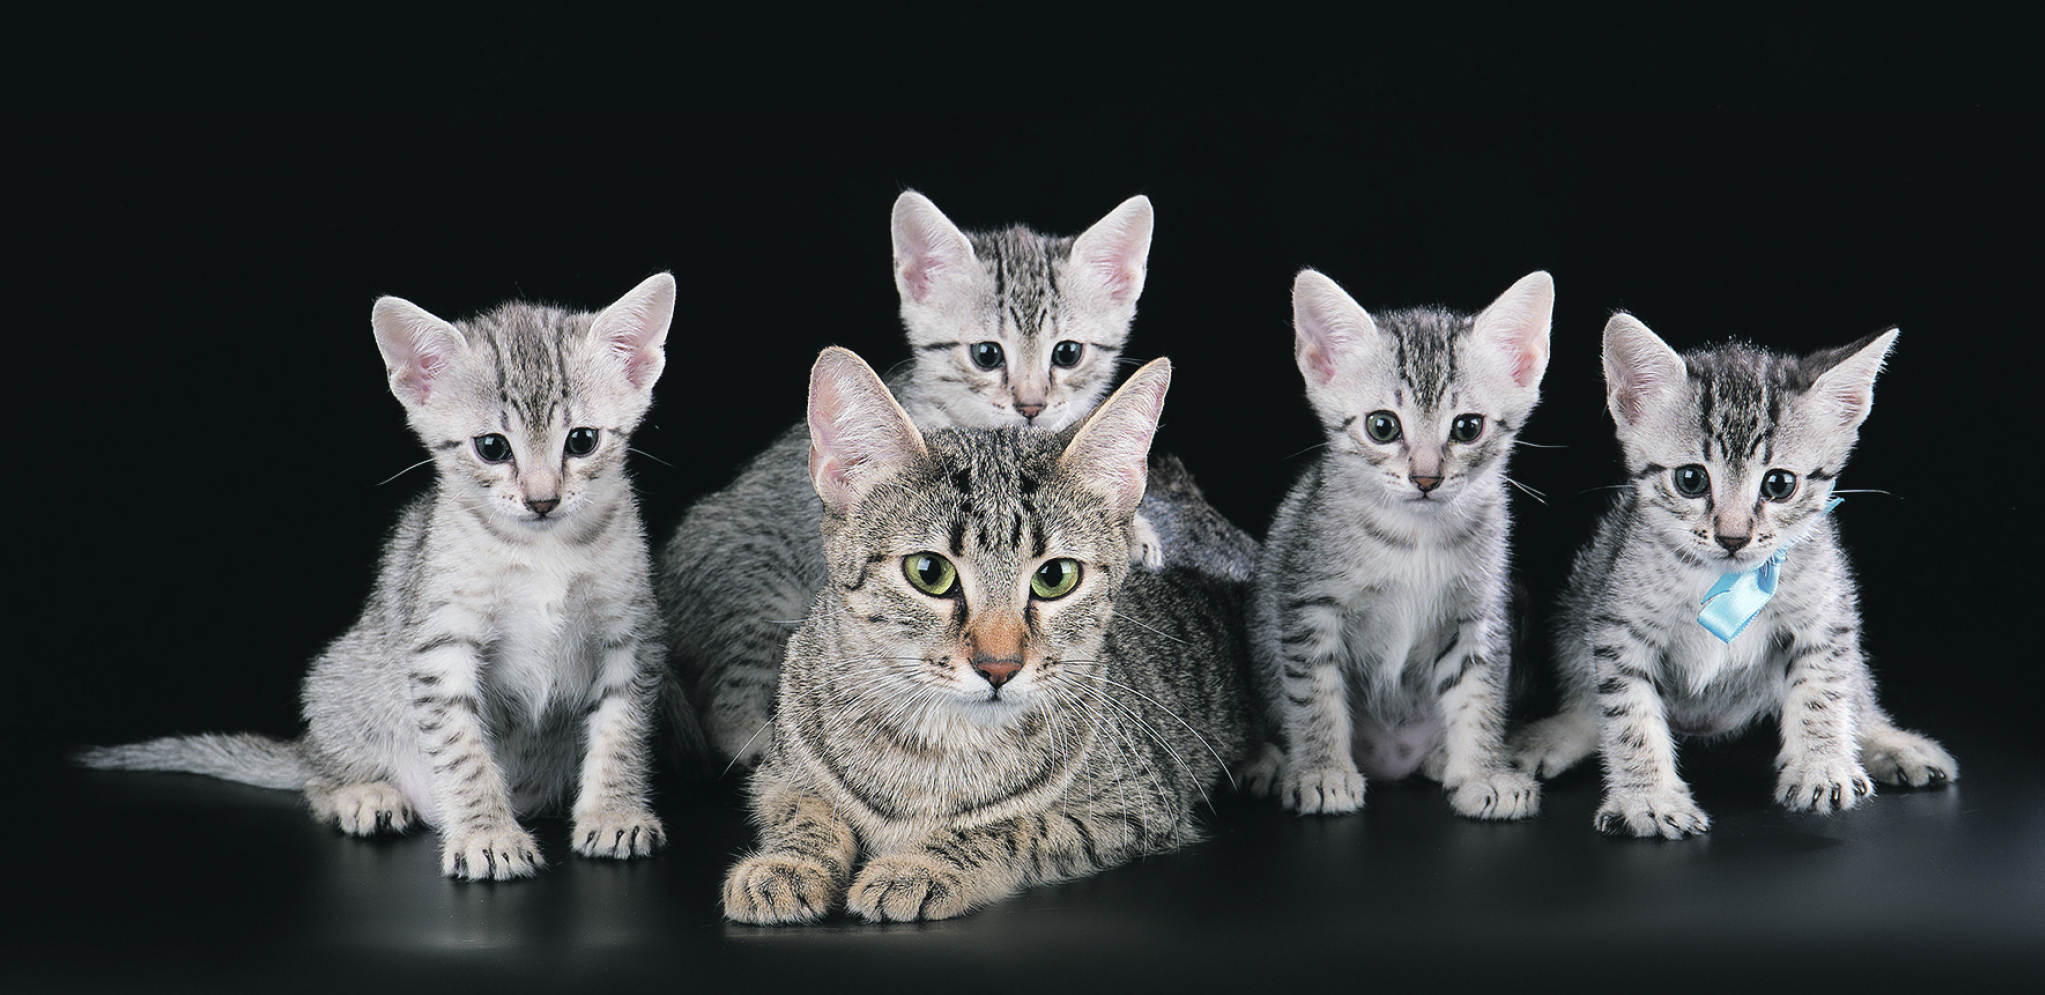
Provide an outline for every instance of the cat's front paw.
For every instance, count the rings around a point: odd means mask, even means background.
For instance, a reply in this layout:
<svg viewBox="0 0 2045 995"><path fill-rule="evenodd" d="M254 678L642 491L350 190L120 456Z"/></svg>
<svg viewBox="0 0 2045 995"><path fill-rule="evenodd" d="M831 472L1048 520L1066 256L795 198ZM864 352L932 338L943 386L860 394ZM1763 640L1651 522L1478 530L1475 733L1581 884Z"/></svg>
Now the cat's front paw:
<svg viewBox="0 0 2045 995"><path fill-rule="evenodd" d="M783 853L770 853L749 857L733 867L724 881L723 898L725 915L734 921L753 924L779 924L812 922L820 919L838 904L842 891L840 882L824 864L807 858Z"/></svg>
<svg viewBox="0 0 2045 995"><path fill-rule="evenodd" d="M1710 820L1684 790L1657 793L1608 794L1593 823L1600 832L1610 835L1629 835L1641 838L1681 839L1709 831Z"/></svg>
<svg viewBox="0 0 2045 995"><path fill-rule="evenodd" d="M1364 804L1365 779L1356 769L1331 766L1310 770L1287 772L1280 786L1280 798L1286 807L1301 814L1345 814L1360 810Z"/></svg>
<svg viewBox="0 0 2045 995"><path fill-rule="evenodd" d="M308 787L307 794L317 820L331 824L351 835L364 837L408 830L416 820L416 814L401 790L386 782L372 782L334 787Z"/></svg>
<svg viewBox="0 0 2045 995"><path fill-rule="evenodd" d="M1519 770L1501 770L1486 773L1455 783L1444 785L1452 808L1460 815L1471 818L1499 820L1525 819L1538 813L1541 786L1531 776Z"/></svg>
<svg viewBox="0 0 2045 995"><path fill-rule="evenodd" d="M1936 741L1915 733L1892 729L1870 737L1863 742L1860 760L1871 777L1884 783L1921 787L1940 785L1958 778L1958 765L1952 756Z"/></svg>
<svg viewBox="0 0 2045 995"><path fill-rule="evenodd" d="M509 880L534 876L546 865L532 836L515 826L493 826L461 832L450 832L444 838L442 850L443 875L462 880Z"/></svg>
<svg viewBox="0 0 2045 995"><path fill-rule="evenodd" d="M1779 802L1791 811L1806 811L1824 814L1852 809L1864 798L1874 793L1874 786L1866 771L1859 763L1850 761L1813 761L1786 765L1778 780L1776 795Z"/></svg>
<svg viewBox="0 0 2045 995"><path fill-rule="evenodd" d="M1521 730L1510 739L1509 748L1514 765L1537 779L1552 778L1576 765L1597 747L1597 731L1595 721L1587 721L1577 716L1563 714L1540 720Z"/></svg>
<svg viewBox="0 0 2045 995"><path fill-rule="evenodd" d="M1147 517L1140 513L1132 521L1133 540L1130 545L1130 564L1154 573L1163 570L1165 563L1165 555L1162 538Z"/></svg>
<svg viewBox="0 0 2045 995"><path fill-rule="evenodd" d="M664 827L656 815L645 810L618 810L596 812L577 816L573 822L572 837L574 851L582 856L621 859L648 856L666 843Z"/></svg>
<svg viewBox="0 0 2045 995"><path fill-rule="evenodd" d="M931 920L956 917L970 910L973 904L963 874L957 869L933 857L921 854L894 854L873 858L857 875L847 896L847 907L852 912L873 922Z"/></svg>
<svg viewBox="0 0 2045 995"><path fill-rule="evenodd" d="M729 758L734 766L749 768L758 765L774 742L773 720L763 713L749 713L742 715L709 715L706 720L706 734L718 755Z"/></svg>
<svg viewBox="0 0 2045 995"><path fill-rule="evenodd" d="M1236 783L1239 791L1258 797L1268 797L1276 788L1284 771L1284 754L1275 744L1266 742L1262 747L1257 756L1241 765L1236 772Z"/></svg>

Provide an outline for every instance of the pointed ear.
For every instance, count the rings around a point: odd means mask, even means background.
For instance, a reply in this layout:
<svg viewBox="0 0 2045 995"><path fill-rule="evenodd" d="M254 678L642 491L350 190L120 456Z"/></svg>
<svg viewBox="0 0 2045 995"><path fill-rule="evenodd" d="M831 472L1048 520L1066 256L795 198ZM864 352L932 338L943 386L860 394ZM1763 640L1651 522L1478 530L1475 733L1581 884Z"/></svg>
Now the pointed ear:
<svg viewBox="0 0 2045 995"><path fill-rule="evenodd" d="M1546 271L1537 271L1522 278L1477 316L1474 322L1473 335L1489 355L1501 356L1513 381L1520 388L1537 387L1545 371L1549 354L1549 342L1554 301L1554 282Z"/></svg>
<svg viewBox="0 0 2045 995"><path fill-rule="evenodd" d="M1684 360L1641 322L1628 314L1621 312L1613 315L1605 328L1603 338L1603 362L1608 388L1608 405L1615 419L1623 426L1636 426L1651 410L1687 381L1687 370Z"/></svg>
<svg viewBox="0 0 2045 995"><path fill-rule="evenodd" d="M677 287L671 274L664 272L648 278L623 297L599 313L592 323L589 334L592 341L603 346L622 364L627 381L641 391L650 390L664 368L664 342L670 328L676 303Z"/></svg>
<svg viewBox="0 0 2045 995"><path fill-rule="evenodd" d="M811 443L809 466L813 485L830 512L843 515L879 480L913 460L923 458L927 452L919 432L874 371L855 352L832 346L821 353L811 373L808 414Z"/></svg>
<svg viewBox="0 0 2045 995"><path fill-rule="evenodd" d="M976 265L976 258L969 240L929 199L913 191L905 191L895 202L892 219L895 278L901 298L920 302L926 300L938 284Z"/></svg>
<svg viewBox="0 0 2045 995"><path fill-rule="evenodd" d="M1059 460L1061 468L1092 489L1108 496L1117 515L1133 514L1143 498L1148 476L1148 454L1170 380L1171 370L1169 360L1161 358L1146 364L1083 421Z"/></svg>
<svg viewBox="0 0 2045 995"><path fill-rule="evenodd" d="M1083 284L1115 301L1133 303L1140 295L1144 284L1154 223L1153 209L1147 197L1138 195L1128 199L1074 240L1070 255L1072 271Z"/></svg>
<svg viewBox="0 0 2045 995"><path fill-rule="evenodd" d="M452 325L410 302L394 296L385 296L376 300L372 313L372 329L386 365L391 390L407 408L424 405L453 363L467 352L465 338Z"/></svg>
<svg viewBox="0 0 2045 995"><path fill-rule="evenodd" d="M1292 294L1296 341L1296 361L1303 376L1314 387L1325 387L1335 376L1342 357L1376 340L1379 332L1369 314L1331 279L1311 269L1304 269L1296 277Z"/></svg>
<svg viewBox="0 0 2045 995"><path fill-rule="evenodd" d="M1809 395L1829 424L1841 429L1857 429L1871 410L1873 385L1899 334L1899 329L1890 329L1859 346L1818 377L1810 389Z"/></svg>

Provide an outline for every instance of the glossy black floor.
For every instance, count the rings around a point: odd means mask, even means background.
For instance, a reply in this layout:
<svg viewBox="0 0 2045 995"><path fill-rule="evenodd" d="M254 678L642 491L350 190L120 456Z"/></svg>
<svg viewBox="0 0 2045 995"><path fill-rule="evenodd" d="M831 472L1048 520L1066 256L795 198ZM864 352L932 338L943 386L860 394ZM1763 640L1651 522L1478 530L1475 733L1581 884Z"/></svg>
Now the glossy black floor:
<svg viewBox="0 0 2045 995"><path fill-rule="evenodd" d="M2045 974L2045 758L2036 693L2035 345L2036 230L2034 52L2005 52L2007 28L1919 18L1603 19L1369 16L1347 26L1244 15L1192 43L1185 19L1022 25L957 16L939 33L766 15L682 10L606 25L504 4L451 25L351 12L316 26L79 15L22 29L30 84L14 89L9 220L13 515L5 897L17 914L0 936L0 991L444 990L588 990L611 978L703 991L910 986L970 990L1522 989L1747 990L1837 982L1841 991L1981 989ZM302 665L359 610L384 529L419 486L418 456L364 327L374 297L395 293L449 317L522 296L594 308L659 269L676 272L684 298L632 476L656 534L800 414L803 378L818 348L841 343L883 366L904 358L887 263L886 212L901 189L925 192L960 225L1078 231L1136 192L1153 199L1158 228L1129 358L1171 355L1176 371L1158 444L1184 457L1221 510L1258 533L1319 439L1292 361L1287 289L1300 266L1320 267L1371 308L1437 301L1473 310L1536 267L1558 281L1552 362L1512 474L1547 500L1515 497L1515 558L1538 618L1619 473L1602 400L1598 328L1623 307L1683 348L1732 335L1803 351L1903 327L1843 487L1859 490L1839 512L1887 705L1952 748L1964 776L1938 791L1889 791L1837 818L1790 816L1769 804L1771 731L1682 755L1713 832L1678 844L1607 839L1591 830L1597 778L1581 770L1550 786L1540 818L1512 826L1457 820L1431 786L1375 785L1362 815L1308 820L1220 792L1203 844L931 925L751 929L720 920L717 881L750 840L733 781L661 780L669 850L628 866L569 857L559 821L538 825L552 868L530 883L461 886L438 878L431 837L360 843L312 824L295 797L188 777L86 774L62 763L75 746L210 729L292 734Z"/></svg>

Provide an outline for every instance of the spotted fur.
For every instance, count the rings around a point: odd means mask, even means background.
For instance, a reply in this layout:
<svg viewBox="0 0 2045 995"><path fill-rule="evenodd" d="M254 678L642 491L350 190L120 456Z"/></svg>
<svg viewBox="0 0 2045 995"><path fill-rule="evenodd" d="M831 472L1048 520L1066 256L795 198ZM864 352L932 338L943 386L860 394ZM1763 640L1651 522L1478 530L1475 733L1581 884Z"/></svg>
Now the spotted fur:
<svg viewBox="0 0 2045 995"><path fill-rule="evenodd" d="M1851 808L1873 792L1873 780L1922 786L1956 778L1959 767L1936 741L1897 728L1875 701L1872 677L1862 654L1855 583L1837 536L1838 524L1823 513L1870 408L1874 381L1898 334L1894 331L1801 358L1730 343L1679 356L1632 315L1613 316L1603 334L1608 401L1630 478L1576 563L1558 611L1556 653L1565 695L1560 713L1529 726L1513 743L1517 762L1528 771L1551 777L1597 749L1604 763L1606 792L1595 825L1609 834L1678 838L1706 832L1711 824L1676 771L1676 735L1729 735L1771 715L1781 718L1776 799L1791 810L1827 812ZM1790 542L1775 598L1728 645L1696 622L1702 596L1726 571L1751 569Z"/></svg>
<svg viewBox="0 0 2045 995"><path fill-rule="evenodd" d="M356 836L401 831L421 820L441 829L443 873L461 879L507 879L534 875L544 863L517 817L573 798L571 846L584 856L624 858L648 854L664 842L664 828L649 807L647 740L661 668L646 541L624 467L629 437L650 404L677 293L673 279L663 272L596 315L512 302L468 321L449 323L400 298L384 297L374 306L373 326L395 393L436 464L437 484L405 509L385 548L376 586L358 622L315 660L302 688L306 733L290 743L249 735L177 737L86 751L82 762L108 769L192 771L305 794L317 818Z"/></svg>
<svg viewBox="0 0 2045 995"><path fill-rule="evenodd" d="M1304 814L1355 812L1364 802L1365 775L1397 780L1417 770L1443 784L1454 810L1469 817L1503 819L1530 816L1538 807L1538 784L1508 764L1503 733L1509 649L1507 463L1517 434L1535 405L1547 355L1554 286L1546 273L1531 273L1478 315L1423 308L1369 315L1332 281L1310 269L1299 274L1294 287L1297 357L1311 403L1325 425L1328 447L1282 502L1259 560L1251 607L1251 643L1260 690L1284 742L1249 771L1250 785Z"/></svg>
<svg viewBox="0 0 2045 995"><path fill-rule="evenodd" d="M786 652L772 744L749 785L762 845L732 868L723 889L726 916L754 924L811 921L841 909L874 921L937 919L961 914L1032 884L1084 875L1194 839L1196 806L1258 737L1242 656L1237 588L1191 570L1131 568L1135 512L1145 488L1145 456L1170 373L1162 359L1145 367L1079 426L1063 431L917 429L863 362L845 350L828 350L811 380L812 479L826 509L822 525L830 577ZM934 555L952 565L950 587L918 586L916 569ZM1076 563L1077 581L1063 594L1034 589L1032 579Z"/></svg>

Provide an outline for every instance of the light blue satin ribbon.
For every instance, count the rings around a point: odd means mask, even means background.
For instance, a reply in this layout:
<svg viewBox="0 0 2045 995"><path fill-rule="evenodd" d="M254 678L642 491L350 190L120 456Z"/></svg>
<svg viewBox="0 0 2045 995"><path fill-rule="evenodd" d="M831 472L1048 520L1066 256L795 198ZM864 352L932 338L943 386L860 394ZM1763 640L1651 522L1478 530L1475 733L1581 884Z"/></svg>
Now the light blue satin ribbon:
<svg viewBox="0 0 2045 995"><path fill-rule="evenodd" d="M1784 541L1773 554L1754 568L1724 573L1705 594L1697 621L1724 642L1730 643L1748 626L1775 594L1780 570L1790 549L1803 535ZM1844 500L1835 496L1821 512L1820 517L1828 515Z"/></svg>

